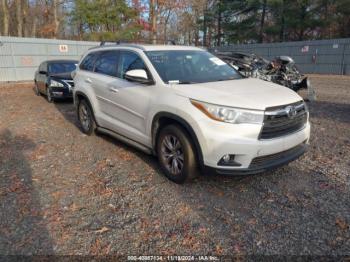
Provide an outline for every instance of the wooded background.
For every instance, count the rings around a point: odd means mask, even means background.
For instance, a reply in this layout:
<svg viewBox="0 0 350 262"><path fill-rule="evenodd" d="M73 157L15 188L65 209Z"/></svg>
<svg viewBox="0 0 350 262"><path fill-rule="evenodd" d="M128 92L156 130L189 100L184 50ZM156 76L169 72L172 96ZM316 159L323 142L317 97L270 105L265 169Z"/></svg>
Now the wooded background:
<svg viewBox="0 0 350 262"><path fill-rule="evenodd" d="M0 35L7 36L66 39L79 40L151 40L162 44L167 38L184 44L208 46L218 46L241 43L265 43L304 40L343 38L350 37L350 0L196 0L0 0Z"/></svg>

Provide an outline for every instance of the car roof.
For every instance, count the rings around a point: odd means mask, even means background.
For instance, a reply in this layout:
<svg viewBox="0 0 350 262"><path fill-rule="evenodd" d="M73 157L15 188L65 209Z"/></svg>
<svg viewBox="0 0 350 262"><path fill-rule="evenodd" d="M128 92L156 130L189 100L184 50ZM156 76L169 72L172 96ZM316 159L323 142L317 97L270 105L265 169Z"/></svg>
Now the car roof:
<svg viewBox="0 0 350 262"><path fill-rule="evenodd" d="M99 50L112 49L129 48L133 48L140 49L144 51L164 51L179 50L177 51L183 50L204 51L204 49L192 46L176 45L161 45L141 44L126 44L120 43L122 44L106 44L104 45L91 48L90 50Z"/></svg>

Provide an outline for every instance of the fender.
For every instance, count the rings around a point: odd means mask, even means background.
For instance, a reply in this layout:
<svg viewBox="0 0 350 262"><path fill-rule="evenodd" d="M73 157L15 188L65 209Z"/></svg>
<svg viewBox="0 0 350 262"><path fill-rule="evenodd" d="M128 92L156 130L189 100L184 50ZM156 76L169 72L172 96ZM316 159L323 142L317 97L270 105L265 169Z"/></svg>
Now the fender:
<svg viewBox="0 0 350 262"><path fill-rule="evenodd" d="M196 135L193 129L189 123L185 120L177 115L167 112L158 112L154 117L152 121L152 146L154 150L155 153L156 151L156 138L158 134L159 130L159 124L158 122L160 118L166 118L174 121L180 123L180 124L188 133L195 147L196 153L197 156L200 169L204 168L203 154L198 140Z"/></svg>

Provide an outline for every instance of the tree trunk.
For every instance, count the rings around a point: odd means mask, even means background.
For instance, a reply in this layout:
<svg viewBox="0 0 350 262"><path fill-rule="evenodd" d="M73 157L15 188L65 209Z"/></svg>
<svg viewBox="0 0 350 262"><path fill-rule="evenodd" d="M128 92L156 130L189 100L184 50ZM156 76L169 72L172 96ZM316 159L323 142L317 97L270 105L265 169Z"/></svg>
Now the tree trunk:
<svg viewBox="0 0 350 262"><path fill-rule="evenodd" d="M168 44L167 41L168 43L167 34L167 24L168 24L171 12L171 10L169 9L166 17L164 21L164 33L163 31L164 35L164 44Z"/></svg>
<svg viewBox="0 0 350 262"><path fill-rule="evenodd" d="M262 14L260 24L259 39L259 43L262 43L263 41L264 26L265 22L266 10L267 4L267 0L265 0L263 1Z"/></svg>
<svg viewBox="0 0 350 262"><path fill-rule="evenodd" d="M198 46L199 44L199 32L198 28L195 28L195 46Z"/></svg>
<svg viewBox="0 0 350 262"><path fill-rule="evenodd" d="M23 35L23 25L22 8L22 0L16 0L15 5L16 3L16 13L17 29L17 35L18 37L22 37Z"/></svg>
<svg viewBox="0 0 350 262"><path fill-rule="evenodd" d="M203 46L208 46L207 43L207 39L208 23L208 1L206 1L204 10L203 27Z"/></svg>
<svg viewBox="0 0 350 262"><path fill-rule="evenodd" d="M23 2L22 10L22 14L23 20L22 18L23 24L23 29L24 37L29 37L30 35L30 27L31 25L29 21L30 20L29 15L29 4L28 0Z"/></svg>
<svg viewBox="0 0 350 262"><path fill-rule="evenodd" d="M1 0L1 4L3 16L3 34L4 36L8 36L9 34L9 13L7 4L7 0Z"/></svg>
<svg viewBox="0 0 350 262"><path fill-rule="evenodd" d="M37 26L38 20L36 16L33 18L33 24L31 34L31 36L35 38L37 35Z"/></svg>
<svg viewBox="0 0 350 262"><path fill-rule="evenodd" d="M150 3L150 17L152 26L151 31L151 36L152 44L156 44L157 42L157 17L156 2L155 0L151 0Z"/></svg>
<svg viewBox="0 0 350 262"><path fill-rule="evenodd" d="M53 8L54 24L54 38L57 38L58 37L58 33L60 22L58 11L59 5L59 0L54 0L53 3Z"/></svg>
<svg viewBox="0 0 350 262"><path fill-rule="evenodd" d="M284 42L285 40L285 0L282 1L281 14L281 24L279 37L280 42Z"/></svg>
<svg viewBox="0 0 350 262"><path fill-rule="evenodd" d="M217 46L221 46L221 36L222 34L221 32L222 28L221 30L222 17L221 4L219 0L218 5L218 9L217 26Z"/></svg>

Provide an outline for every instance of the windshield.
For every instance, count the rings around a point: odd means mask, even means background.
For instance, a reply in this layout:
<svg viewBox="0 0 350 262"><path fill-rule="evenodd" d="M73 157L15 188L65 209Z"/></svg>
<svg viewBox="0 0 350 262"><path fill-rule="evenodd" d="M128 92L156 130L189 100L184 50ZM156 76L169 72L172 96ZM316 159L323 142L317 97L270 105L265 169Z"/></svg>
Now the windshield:
<svg viewBox="0 0 350 262"><path fill-rule="evenodd" d="M73 62L61 62L57 63L50 63L48 67L48 69L49 73L54 74L70 73L76 69L76 64Z"/></svg>
<svg viewBox="0 0 350 262"><path fill-rule="evenodd" d="M241 78L240 74L225 62L206 51L186 50L174 51L149 51L145 52L158 73L165 83L169 83L169 81L175 81L181 84L201 83L237 79Z"/></svg>

